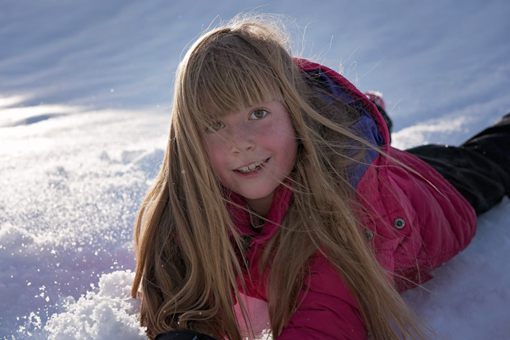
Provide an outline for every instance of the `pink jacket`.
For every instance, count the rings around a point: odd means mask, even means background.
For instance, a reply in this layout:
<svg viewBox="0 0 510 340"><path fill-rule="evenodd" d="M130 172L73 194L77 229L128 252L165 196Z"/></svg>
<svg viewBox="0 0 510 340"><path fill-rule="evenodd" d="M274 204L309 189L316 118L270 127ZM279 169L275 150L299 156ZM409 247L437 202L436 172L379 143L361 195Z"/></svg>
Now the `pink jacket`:
<svg viewBox="0 0 510 340"><path fill-rule="evenodd" d="M468 245L475 232L476 218L473 208L444 178L431 167L413 155L389 146L389 133L383 118L372 103L348 81L337 73L323 66L300 59L295 59L299 67L321 81L333 93L363 113L359 129L368 140L378 144L384 152L415 170L418 174L406 170L389 159L377 153L368 154L370 166L361 166L353 171L352 181L356 188L359 199L368 212L360 214L361 223L366 227L365 233L375 249L377 259L384 268L395 275L395 285L400 291L413 286L410 282L421 283L431 278L429 272L452 257ZM358 303L338 273L323 256L317 255L312 259L310 279L303 292L304 298L285 329L278 339L365 339L367 335L362 319ZM251 243L246 255L250 265L251 280L244 298L250 315L250 320L256 334L269 327L266 288L266 274L258 273L257 264L266 243L276 232L291 202L292 192L281 186L277 191L271 208L266 218L271 221L265 224L260 234L254 234L250 228L249 215L241 209L229 207L232 217L241 232ZM233 195L233 200L240 204L246 203L241 197ZM243 321L237 304L234 308L242 325ZM398 279L401 275L409 280Z"/></svg>

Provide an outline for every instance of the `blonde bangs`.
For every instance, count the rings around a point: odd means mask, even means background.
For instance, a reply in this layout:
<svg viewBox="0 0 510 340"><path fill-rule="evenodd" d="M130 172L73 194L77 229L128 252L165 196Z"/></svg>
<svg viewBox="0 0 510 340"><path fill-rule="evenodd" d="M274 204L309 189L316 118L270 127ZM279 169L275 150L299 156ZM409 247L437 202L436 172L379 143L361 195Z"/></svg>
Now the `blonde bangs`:
<svg viewBox="0 0 510 340"><path fill-rule="evenodd" d="M199 62L193 70L189 70L183 87L187 89L184 99L196 122L209 121L236 111L242 110L268 100L279 100L283 99L279 78L276 74L266 55L255 46L249 43L242 37L235 35L223 35L218 32L214 46L197 46L198 51L194 52Z"/></svg>
<svg viewBox="0 0 510 340"><path fill-rule="evenodd" d="M208 69L204 70L204 76L201 77L200 92L197 97L197 102L199 111L207 114L207 116L220 117L230 113L244 109L268 100L277 99L281 99L281 95L273 75L269 73L269 70L265 67L252 61L238 59L214 64L208 65Z"/></svg>

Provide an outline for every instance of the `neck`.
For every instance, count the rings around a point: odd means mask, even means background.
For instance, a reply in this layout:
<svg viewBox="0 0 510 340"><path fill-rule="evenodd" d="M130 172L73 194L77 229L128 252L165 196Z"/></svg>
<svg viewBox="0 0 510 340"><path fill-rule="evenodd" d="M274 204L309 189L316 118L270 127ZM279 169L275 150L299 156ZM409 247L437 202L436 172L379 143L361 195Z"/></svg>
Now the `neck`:
<svg viewBox="0 0 510 340"><path fill-rule="evenodd" d="M266 216L269 211L270 210L273 198L273 193L271 193L271 194L263 198L257 199L247 199L247 203L250 209L257 214L261 216Z"/></svg>

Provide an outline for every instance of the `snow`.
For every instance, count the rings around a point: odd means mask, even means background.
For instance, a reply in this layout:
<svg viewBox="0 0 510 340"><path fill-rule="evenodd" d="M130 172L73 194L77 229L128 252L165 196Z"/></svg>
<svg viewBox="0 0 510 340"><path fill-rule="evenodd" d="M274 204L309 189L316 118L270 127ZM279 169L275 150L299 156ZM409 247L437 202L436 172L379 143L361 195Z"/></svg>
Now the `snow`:
<svg viewBox="0 0 510 340"><path fill-rule="evenodd" d="M54 314L48 321L44 328L47 333L49 339L67 339L75 337L82 339L138 339L143 338L144 330L138 326L137 314L138 306L136 300L128 298L133 275L132 271L117 271L102 275L99 281L99 287L97 291L89 291L77 301L71 298L64 307L64 312Z"/></svg>
<svg viewBox="0 0 510 340"><path fill-rule="evenodd" d="M434 278L423 285L423 289L417 288L404 293L405 298L417 313L421 317L428 322L441 338L448 339L507 339L510 329L510 267L508 260L510 253L510 236L508 232L510 217L510 200L506 197L501 204L479 218L477 233L470 245L460 254L444 265L434 271Z"/></svg>
<svg viewBox="0 0 510 340"><path fill-rule="evenodd" d="M0 299L2 306L0 317L0 336L13 336L26 339L31 336L65 338L74 323L78 325L86 320L90 327L74 330L81 336L96 339L115 331L126 335L125 326L132 316L132 327L138 327L134 321L132 302L126 303L130 273L125 271L133 268L134 264L131 241L134 216L150 180L154 177L162 160L168 116L160 113L118 112L111 111L83 112L70 107L65 116L60 115L32 124L0 128L2 143L0 149L0 265ZM109 319L110 330L96 326ZM111 283L117 276L124 284L116 286ZM40 110L34 110L34 116L40 115ZM53 314L65 312L58 317ZM128 333L136 334L134 328ZM92 311L88 306L96 305Z"/></svg>
<svg viewBox="0 0 510 340"><path fill-rule="evenodd" d="M86 112L69 106L66 113L35 123L1 128L0 169L0 283L0 334L6 338L65 339L110 339L114 338L143 339L143 330L137 325L137 302L128 296L133 275L132 225L139 203L158 169L163 156L168 126L168 114L159 112L102 111ZM404 297L421 318L442 338L462 339L504 338L509 333L510 272L507 260L510 256L510 236L508 231L510 216L510 201L506 198L500 205L480 218L477 235L471 245L462 253L433 273L435 278L418 288L405 293ZM448 118L417 123L413 126L394 133L394 138L402 148L433 138L450 138L461 140L477 130L466 131L477 118L472 116L452 122L447 128L440 128ZM34 110L34 116L40 115L42 110Z"/></svg>

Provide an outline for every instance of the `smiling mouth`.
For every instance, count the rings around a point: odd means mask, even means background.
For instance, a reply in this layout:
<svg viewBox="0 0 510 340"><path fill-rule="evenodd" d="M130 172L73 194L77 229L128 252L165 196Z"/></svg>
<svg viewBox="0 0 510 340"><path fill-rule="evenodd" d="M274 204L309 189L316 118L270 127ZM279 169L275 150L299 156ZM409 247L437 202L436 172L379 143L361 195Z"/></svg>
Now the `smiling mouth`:
<svg viewBox="0 0 510 340"><path fill-rule="evenodd" d="M248 174L249 173L254 172L260 169L267 163L270 158L267 158L267 159L260 161L254 162L250 164L247 166L238 168L233 171L239 172L244 174Z"/></svg>

